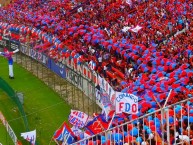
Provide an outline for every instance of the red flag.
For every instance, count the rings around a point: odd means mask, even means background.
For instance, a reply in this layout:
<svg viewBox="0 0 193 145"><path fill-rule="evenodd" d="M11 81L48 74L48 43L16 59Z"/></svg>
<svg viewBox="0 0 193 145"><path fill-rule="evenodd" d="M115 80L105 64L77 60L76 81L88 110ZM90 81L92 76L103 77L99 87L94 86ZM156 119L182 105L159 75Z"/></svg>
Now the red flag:
<svg viewBox="0 0 193 145"><path fill-rule="evenodd" d="M94 135L95 134L97 134L107 129L109 124L109 122L106 122L105 117L101 114L100 114L87 124L86 128Z"/></svg>

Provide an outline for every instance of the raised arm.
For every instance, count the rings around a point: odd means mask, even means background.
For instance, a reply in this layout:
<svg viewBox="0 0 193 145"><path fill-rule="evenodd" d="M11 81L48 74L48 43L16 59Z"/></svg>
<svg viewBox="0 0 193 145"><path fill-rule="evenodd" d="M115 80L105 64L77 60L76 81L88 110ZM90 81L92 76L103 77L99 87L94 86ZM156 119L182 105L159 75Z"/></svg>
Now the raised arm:
<svg viewBox="0 0 193 145"><path fill-rule="evenodd" d="M19 52L19 49L17 49L13 51L13 54Z"/></svg>
<svg viewBox="0 0 193 145"><path fill-rule="evenodd" d="M1 54L3 57L3 52L0 52L0 56Z"/></svg>

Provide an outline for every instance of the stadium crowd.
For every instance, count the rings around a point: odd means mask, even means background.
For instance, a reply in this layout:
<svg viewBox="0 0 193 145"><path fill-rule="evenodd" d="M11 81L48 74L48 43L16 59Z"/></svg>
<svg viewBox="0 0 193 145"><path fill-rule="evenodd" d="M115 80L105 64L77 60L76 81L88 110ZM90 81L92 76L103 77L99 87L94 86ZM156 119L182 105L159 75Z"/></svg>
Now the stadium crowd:
<svg viewBox="0 0 193 145"><path fill-rule="evenodd" d="M27 26L31 29L22 29L20 39L29 34L31 43L39 41L39 37L33 33L39 29L51 37L57 39L58 44L49 40L43 39L37 44L40 50L45 52L58 61L63 57L70 57L76 63L86 63L95 71L107 80L114 90L133 94L140 97L138 117L157 109L160 107L156 104L155 97L158 102L164 103L171 89L170 99L167 104L173 104L179 101L192 97L193 93L193 6L193 2L189 0L164 0L160 1L154 0L134 0L129 4L121 0L108 0L110 1L94 0L90 1L76 0L71 1L65 0L35 0L31 1L25 0L15 0L6 7L1 8L0 21L12 24L16 27L22 25ZM146 127L144 135L144 125L135 123L135 127L129 127L123 128L118 140L124 140L128 143L128 138L135 142L143 145L155 142L159 143L163 139L159 136L166 133L156 130L161 127L160 118L153 116L146 123L152 123L151 127ZM171 114L183 112L183 121L178 117L177 124L183 123L184 131L181 126L176 125L179 135L188 135L186 131L188 113L192 112L193 107L192 102L183 106L190 105L189 110L179 106L178 110L171 111ZM173 144L175 139L174 130L174 126L170 125L171 138L171 144ZM190 134L189 139L193 139L193 119L190 117ZM127 115L124 119L122 122L131 120L134 115ZM171 124L175 122L171 116ZM155 131L155 121L157 126ZM137 137L139 133L141 137ZM35 45L34 49L38 48Z"/></svg>

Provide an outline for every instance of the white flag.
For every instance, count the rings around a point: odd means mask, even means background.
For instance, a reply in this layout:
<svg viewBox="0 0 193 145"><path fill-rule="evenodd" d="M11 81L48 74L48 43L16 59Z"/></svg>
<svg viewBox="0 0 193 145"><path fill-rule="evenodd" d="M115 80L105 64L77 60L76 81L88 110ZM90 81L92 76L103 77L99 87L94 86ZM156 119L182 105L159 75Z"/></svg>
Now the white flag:
<svg viewBox="0 0 193 145"><path fill-rule="evenodd" d="M105 117L106 121L108 121L108 117L109 113L111 110L111 109L110 105L106 105L104 106L103 104L102 113L105 113Z"/></svg>
<svg viewBox="0 0 193 145"><path fill-rule="evenodd" d="M126 0L126 3L130 5L131 8L132 5L132 0Z"/></svg>
<svg viewBox="0 0 193 145"><path fill-rule="evenodd" d="M31 145L35 145L36 139L36 130L32 131L23 133L21 133L21 137L22 137L31 143Z"/></svg>
<svg viewBox="0 0 193 145"><path fill-rule="evenodd" d="M84 136L84 135L83 131L78 128L79 127L73 126L71 129L75 135L76 136L80 136L78 137L83 136Z"/></svg>
<svg viewBox="0 0 193 145"><path fill-rule="evenodd" d="M140 30L142 29L142 27L138 25L134 28L130 30L136 33Z"/></svg>

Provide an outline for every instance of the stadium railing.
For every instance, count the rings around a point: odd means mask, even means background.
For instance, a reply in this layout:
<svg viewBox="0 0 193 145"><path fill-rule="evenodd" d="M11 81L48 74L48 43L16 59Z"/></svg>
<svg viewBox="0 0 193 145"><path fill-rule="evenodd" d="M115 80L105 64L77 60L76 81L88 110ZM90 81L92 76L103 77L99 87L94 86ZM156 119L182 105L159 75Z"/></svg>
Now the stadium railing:
<svg viewBox="0 0 193 145"><path fill-rule="evenodd" d="M11 50L19 49L21 53L17 53L16 56L15 61L21 64L27 69L31 71L36 71L34 74L40 78L41 79L42 79L46 76L47 85L52 88L56 90L63 99L72 106L73 109L79 109L79 110L84 112L90 114L101 111L101 110L96 103L95 90L95 82L92 80L96 80L96 75L98 75L91 70L90 70L88 66L85 64L78 67L76 66L72 63L67 60L62 62L57 62L51 58L46 54L37 50L33 49L36 44L28 43L29 42L24 43L10 39L10 37L3 36L1 41L0 39L0 48L4 48L5 47ZM56 79L55 80L54 75L56 75L61 78L60 82L56 82L60 79ZM65 81L69 81L67 86ZM54 72L54 74L50 74L49 72ZM32 63L32 61L34 61L37 63ZM46 67L46 72L45 70ZM80 100L85 100L83 101Z"/></svg>
<svg viewBox="0 0 193 145"><path fill-rule="evenodd" d="M174 104L161 108L160 109L153 112L147 114L138 118L122 124L112 128L104 131L98 134L81 140L77 142L72 144L72 145L76 145L97 144L98 141L102 144L107 145L119 145L123 144L128 143L127 145L132 144L136 144L140 143L141 144L144 140L148 142L153 145L156 142L158 144L163 145L167 143L167 144L171 144L171 140L174 136L173 144L181 144L185 143L188 144L192 144L193 139L189 136L191 136L191 129L193 121L192 112L190 111L191 107L190 105L193 100L193 98L189 98L189 99L184 100ZM187 110L186 115L184 111L185 108ZM116 125L116 122L113 122L114 126ZM153 142L150 141L154 139L154 143ZM179 128L181 128L180 132ZM186 134L183 133L186 132Z"/></svg>

